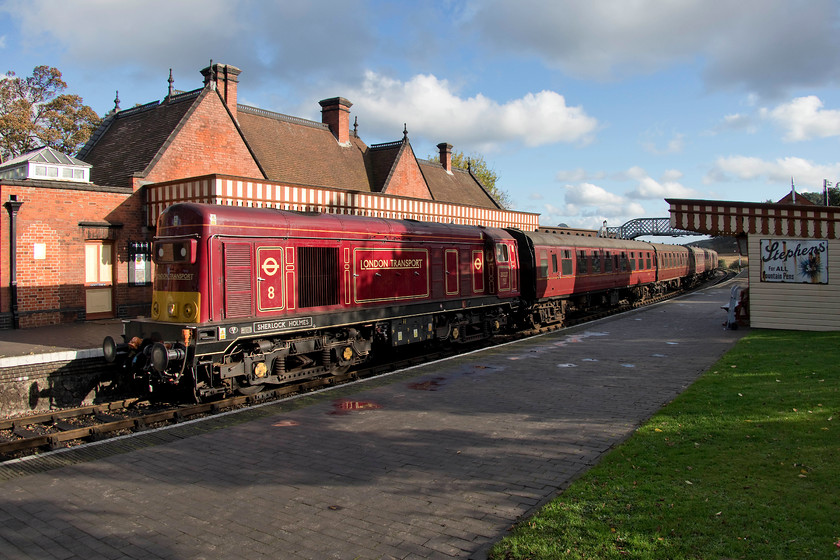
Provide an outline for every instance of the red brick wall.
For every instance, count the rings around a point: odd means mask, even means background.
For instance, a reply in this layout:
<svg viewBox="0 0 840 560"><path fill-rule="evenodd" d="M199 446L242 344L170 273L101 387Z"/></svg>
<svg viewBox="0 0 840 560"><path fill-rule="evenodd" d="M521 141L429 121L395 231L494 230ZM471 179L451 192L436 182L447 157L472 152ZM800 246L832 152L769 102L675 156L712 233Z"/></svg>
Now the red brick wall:
<svg viewBox="0 0 840 560"><path fill-rule="evenodd" d="M410 146L401 154L401 156L395 167L389 182L385 187L383 192L390 195L410 197L421 199L431 200L432 198Z"/></svg>
<svg viewBox="0 0 840 560"><path fill-rule="evenodd" d="M92 230L79 226L80 222L107 222L124 224L122 228L100 231L111 231L115 249L114 269L116 278L114 301L115 315L122 308L131 310L127 314L137 315L151 298L151 287L128 287L128 242L150 240L152 235L143 229L144 211L140 194L129 195L124 192L103 192L99 190L79 190L71 188L52 188L15 185L0 185L0 201L5 203L12 194L23 204L17 214L17 265L18 309L22 328L76 321L85 315L85 243ZM10 214L4 206L0 212L0 313L9 314L12 310L10 287ZM45 259L35 259L35 243L45 245Z"/></svg>
<svg viewBox="0 0 840 560"><path fill-rule="evenodd" d="M263 178L262 174L232 121L223 103L216 92L210 92L199 105L148 175L142 179L143 183L167 181L180 178L200 176L212 173L221 173L246 177Z"/></svg>

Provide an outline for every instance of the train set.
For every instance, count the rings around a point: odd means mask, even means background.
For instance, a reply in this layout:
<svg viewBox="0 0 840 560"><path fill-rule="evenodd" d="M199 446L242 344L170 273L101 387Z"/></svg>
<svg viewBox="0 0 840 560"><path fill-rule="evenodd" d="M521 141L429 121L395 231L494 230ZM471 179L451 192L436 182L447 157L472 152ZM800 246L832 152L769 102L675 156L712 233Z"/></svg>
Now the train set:
<svg viewBox="0 0 840 560"><path fill-rule="evenodd" d="M160 215L153 250L155 269L151 317L126 321L120 344L110 336L102 343L106 361L119 363L133 379L153 394L178 389L199 400L230 393L253 393L272 385L340 373L368 360L378 349L425 343L465 343L514 329L560 324L572 314L629 301L642 302L658 294L703 281L717 266L717 253L701 248L594 237L576 237L498 228L190 203L179 203L169 207Z"/></svg>

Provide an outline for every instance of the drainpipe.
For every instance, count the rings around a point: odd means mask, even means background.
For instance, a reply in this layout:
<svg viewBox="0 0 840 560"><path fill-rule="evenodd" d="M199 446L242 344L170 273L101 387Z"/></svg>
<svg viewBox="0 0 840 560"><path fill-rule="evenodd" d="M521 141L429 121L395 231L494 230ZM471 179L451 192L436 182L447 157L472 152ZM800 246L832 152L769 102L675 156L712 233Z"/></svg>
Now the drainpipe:
<svg viewBox="0 0 840 560"><path fill-rule="evenodd" d="M17 195L11 195L5 205L10 215L10 294L13 318L13 329L20 329L18 304L16 257L17 248L16 221L17 213L24 202L17 200Z"/></svg>

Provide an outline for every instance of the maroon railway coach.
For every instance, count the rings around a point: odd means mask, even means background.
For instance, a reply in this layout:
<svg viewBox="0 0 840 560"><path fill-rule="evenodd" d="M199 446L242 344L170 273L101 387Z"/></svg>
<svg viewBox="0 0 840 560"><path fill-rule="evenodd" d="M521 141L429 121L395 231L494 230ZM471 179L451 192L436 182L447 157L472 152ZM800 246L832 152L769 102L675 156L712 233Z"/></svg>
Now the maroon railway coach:
<svg viewBox="0 0 840 560"><path fill-rule="evenodd" d="M127 368L149 385L150 391L179 385L199 398L230 391L251 392L271 384L339 372L364 361L374 345L396 346L433 340L466 341L501 331L519 301L519 256L513 235L500 229L338 215L311 214L273 210L185 203L171 206L160 215L153 251L155 274L151 318L126 321L121 345L108 338L104 345L107 360L122 357Z"/></svg>
<svg viewBox="0 0 840 560"><path fill-rule="evenodd" d="M607 238L559 236L553 234L512 231L518 242L522 267L522 297L528 302L526 306L529 323L536 325L562 321L567 314L592 308L615 305L621 300L642 301L658 290L655 252L651 244L637 241Z"/></svg>

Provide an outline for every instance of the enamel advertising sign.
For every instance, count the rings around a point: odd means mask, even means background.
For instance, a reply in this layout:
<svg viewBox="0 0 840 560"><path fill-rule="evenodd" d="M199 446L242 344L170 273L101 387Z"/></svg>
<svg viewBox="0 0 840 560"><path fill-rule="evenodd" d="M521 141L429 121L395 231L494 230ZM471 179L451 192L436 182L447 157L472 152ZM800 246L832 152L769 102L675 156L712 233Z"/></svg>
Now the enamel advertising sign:
<svg viewBox="0 0 840 560"><path fill-rule="evenodd" d="M792 239L762 239L760 243L761 259L761 282L828 284L828 240Z"/></svg>

